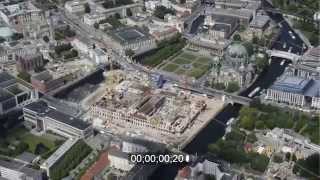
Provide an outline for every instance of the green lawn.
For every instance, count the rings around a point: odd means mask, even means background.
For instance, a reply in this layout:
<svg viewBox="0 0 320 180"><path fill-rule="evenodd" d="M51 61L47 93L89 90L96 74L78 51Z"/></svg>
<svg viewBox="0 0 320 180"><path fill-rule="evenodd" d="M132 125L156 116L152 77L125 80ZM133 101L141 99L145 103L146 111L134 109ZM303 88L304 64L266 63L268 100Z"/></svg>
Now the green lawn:
<svg viewBox="0 0 320 180"><path fill-rule="evenodd" d="M199 78L207 72L211 61L211 58L200 55L198 56L189 52L181 51L183 52L171 60L171 61L165 64L164 65L161 69L165 71L172 72L179 75L184 75L191 76L195 78ZM184 65L193 65L188 69L184 68Z"/></svg>
<svg viewBox="0 0 320 180"><path fill-rule="evenodd" d="M202 57L198 58L198 60L199 63L208 64L211 60L211 59L207 57Z"/></svg>
<svg viewBox="0 0 320 180"><path fill-rule="evenodd" d="M22 139L21 140L29 145L29 150L30 152L34 152L35 149L37 144L41 143L45 145L47 148L52 149L56 146L55 145L53 141L49 140L50 139L44 136L36 136L32 134L27 134L26 136L22 137Z"/></svg>
<svg viewBox="0 0 320 180"><path fill-rule="evenodd" d="M162 68L162 70L170 72L173 72L178 69L179 65L173 64L168 64Z"/></svg>
<svg viewBox="0 0 320 180"><path fill-rule="evenodd" d="M176 71L174 72L179 75L187 73L186 72L186 70L181 68Z"/></svg>
<svg viewBox="0 0 320 180"><path fill-rule="evenodd" d="M188 53L183 52L185 53L180 54L180 57L187 59L191 59L192 60L196 58L196 56L192 54Z"/></svg>
<svg viewBox="0 0 320 180"><path fill-rule="evenodd" d="M173 62L177 64L190 64L192 61L191 60L178 57L179 58L174 59L174 61Z"/></svg>
<svg viewBox="0 0 320 180"><path fill-rule="evenodd" d="M205 69L193 68L192 70L188 72L188 75L197 78L195 79L202 77L200 76L204 75L207 70Z"/></svg>
<svg viewBox="0 0 320 180"><path fill-rule="evenodd" d="M32 134L26 129L22 127L18 127L10 130L6 138L7 141L10 142L17 140L25 143L28 144L28 149L26 150L34 154L37 144L41 143L49 149L49 151L56 148L57 145L55 143L53 137L51 137L48 135L37 136Z"/></svg>

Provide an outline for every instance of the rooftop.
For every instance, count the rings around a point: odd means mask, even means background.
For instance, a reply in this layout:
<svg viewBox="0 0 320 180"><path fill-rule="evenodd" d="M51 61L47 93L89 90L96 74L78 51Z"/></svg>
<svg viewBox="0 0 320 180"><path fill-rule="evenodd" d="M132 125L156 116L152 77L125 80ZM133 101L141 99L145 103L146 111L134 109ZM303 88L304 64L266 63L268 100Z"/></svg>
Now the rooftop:
<svg viewBox="0 0 320 180"><path fill-rule="evenodd" d="M314 96L318 94L317 92L318 90L316 89L320 88L320 82L313 80L303 78L294 76L290 76L284 75L286 76L283 76L274 83L271 87L271 89L287 92L299 94L303 94L311 96Z"/></svg>
<svg viewBox="0 0 320 180"><path fill-rule="evenodd" d="M254 17L250 24L250 27L258 28L262 28L266 26L265 25L269 22L270 18L268 16L262 15L257 15L256 17L255 15L255 19Z"/></svg>
<svg viewBox="0 0 320 180"><path fill-rule="evenodd" d="M39 177L42 173L41 171L30 168L26 166L26 164L18 162L19 161L9 160L0 160L0 166L5 167L12 170L24 173L25 174L30 177Z"/></svg>
<svg viewBox="0 0 320 180"><path fill-rule="evenodd" d="M129 28L125 28L113 31L112 34L115 39L121 43L127 43L136 42L142 40L146 40L150 37L148 33L136 28L131 27Z"/></svg>
<svg viewBox="0 0 320 180"><path fill-rule="evenodd" d="M55 108L50 106L45 102L41 100L29 104L24 107L25 108L47 117L54 120L58 121L65 124L81 130L84 130L90 126L91 125L83 121L82 120L59 111Z"/></svg>

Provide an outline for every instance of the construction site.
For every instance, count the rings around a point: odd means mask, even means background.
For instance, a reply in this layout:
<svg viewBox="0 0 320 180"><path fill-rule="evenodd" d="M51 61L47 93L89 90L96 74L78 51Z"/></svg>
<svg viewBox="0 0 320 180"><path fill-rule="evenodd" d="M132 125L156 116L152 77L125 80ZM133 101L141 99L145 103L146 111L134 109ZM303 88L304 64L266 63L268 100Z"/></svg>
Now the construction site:
<svg viewBox="0 0 320 180"><path fill-rule="evenodd" d="M169 85L159 88L159 82L162 79L151 77L145 73L134 71L130 72L126 71L116 70L105 73L105 82L93 93L89 96L84 104L88 107L89 112L86 119L90 119L96 128L107 129L115 134L123 134L129 132L137 133L156 141L178 144L197 133L201 129L202 125L207 122L222 108L223 104L220 99L211 98L198 94L193 94L189 91L182 91L178 89L173 85ZM210 103L210 108L206 107Z"/></svg>

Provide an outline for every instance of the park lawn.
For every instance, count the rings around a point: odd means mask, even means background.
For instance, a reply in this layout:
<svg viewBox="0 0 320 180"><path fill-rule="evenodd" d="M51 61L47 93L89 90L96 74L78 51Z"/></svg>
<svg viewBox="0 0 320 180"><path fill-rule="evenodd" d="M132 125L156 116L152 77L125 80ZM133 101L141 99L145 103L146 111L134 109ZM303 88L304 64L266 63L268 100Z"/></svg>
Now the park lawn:
<svg viewBox="0 0 320 180"><path fill-rule="evenodd" d="M207 65L205 65L201 63L196 62L191 65L195 68L206 69L210 68L209 67L209 65L205 64Z"/></svg>
<svg viewBox="0 0 320 180"><path fill-rule="evenodd" d="M200 57L200 59L199 57L197 61L200 63L205 64L210 64L208 63L212 60L210 58L206 57Z"/></svg>
<svg viewBox="0 0 320 180"><path fill-rule="evenodd" d="M25 135L26 136L21 137L21 140L29 145L29 150L30 152L34 152L37 144L41 143L47 147L47 148L51 149L55 148L55 145L53 141L48 138L45 137L45 135L40 137L41 136L36 136L32 134L29 133Z"/></svg>
<svg viewBox="0 0 320 180"><path fill-rule="evenodd" d="M173 64L168 64L162 68L162 70L170 72L173 72L178 69L179 65Z"/></svg>
<svg viewBox="0 0 320 180"><path fill-rule="evenodd" d="M174 72L177 73L175 74L181 75L186 73L186 70L181 68L180 68Z"/></svg>
<svg viewBox="0 0 320 180"><path fill-rule="evenodd" d="M178 57L179 58L174 59L174 61L173 62L177 64L190 64L192 61L191 60Z"/></svg>
<svg viewBox="0 0 320 180"><path fill-rule="evenodd" d="M203 75L204 75L207 70L206 69L194 68L192 70L188 72L188 75L193 77L197 79L201 77Z"/></svg>
<svg viewBox="0 0 320 180"><path fill-rule="evenodd" d="M9 141L13 141L19 139L21 139L24 135L29 133L27 129L20 127L16 127L18 128L14 128L10 130L9 130L8 134L6 138Z"/></svg>
<svg viewBox="0 0 320 180"><path fill-rule="evenodd" d="M183 53L178 56L186 59L190 59L191 60L196 58L196 56L192 54L188 53L183 52L185 53Z"/></svg>

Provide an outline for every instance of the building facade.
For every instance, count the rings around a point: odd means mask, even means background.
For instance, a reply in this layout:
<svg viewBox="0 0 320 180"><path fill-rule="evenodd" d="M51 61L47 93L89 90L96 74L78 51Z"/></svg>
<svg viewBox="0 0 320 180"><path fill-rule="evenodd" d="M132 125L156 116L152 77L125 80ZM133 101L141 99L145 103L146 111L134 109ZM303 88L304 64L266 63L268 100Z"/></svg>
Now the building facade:
<svg viewBox="0 0 320 180"><path fill-rule="evenodd" d="M23 108L23 112L25 121L25 125L29 128L35 128L39 132L45 132L49 130L66 137L78 137L80 138L89 136L92 134L93 130L90 124L83 121L75 117L69 115L59 111L54 108L49 106L46 102L40 100L35 102L34 102L27 105Z"/></svg>

